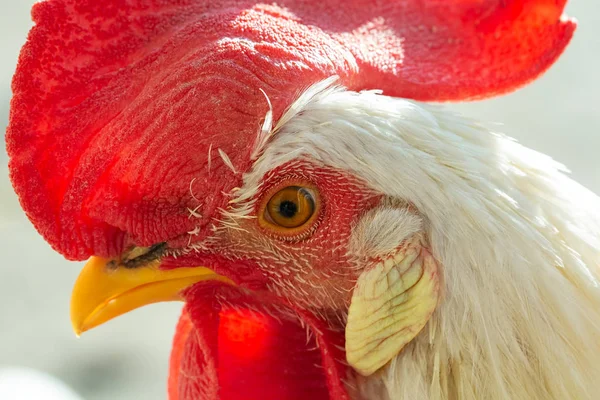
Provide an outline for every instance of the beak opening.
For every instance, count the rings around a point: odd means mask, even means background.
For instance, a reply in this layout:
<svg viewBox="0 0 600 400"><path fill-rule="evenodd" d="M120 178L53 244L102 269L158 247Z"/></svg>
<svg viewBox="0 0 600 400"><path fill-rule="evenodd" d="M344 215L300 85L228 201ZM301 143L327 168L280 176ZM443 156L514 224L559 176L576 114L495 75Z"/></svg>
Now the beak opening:
<svg viewBox="0 0 600 400"><path fill-rule="evenodd" d="M113 260L97 257L93 257L87 262L76 281L72 292L70 312L73 329L77 336L116 317L148 304L167 301L182 301L182 291L200 281L211 280L233 283L230 279L216 273L210 269L203 267L178 268L167 270L160 269L160 263L157 259L137 268L127 268Z"/></svg>

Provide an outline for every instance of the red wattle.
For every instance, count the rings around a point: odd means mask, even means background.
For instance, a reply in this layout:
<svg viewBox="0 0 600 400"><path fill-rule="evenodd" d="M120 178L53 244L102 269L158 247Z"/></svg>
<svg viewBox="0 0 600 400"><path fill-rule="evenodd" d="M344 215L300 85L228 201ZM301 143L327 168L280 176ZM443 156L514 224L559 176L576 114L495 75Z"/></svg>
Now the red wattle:
<svg viewBox="0 0 600 400"><path fill-rule="evenodd" d="M172 400L347 400L348 396L341 380L348 372L343 361L343 332L329 330L324 322L298 313L283 303L276 303L251 293L225 285L205 283L195 286L186 293L187 303L177 328L170 364L169 395Z"/></svg>

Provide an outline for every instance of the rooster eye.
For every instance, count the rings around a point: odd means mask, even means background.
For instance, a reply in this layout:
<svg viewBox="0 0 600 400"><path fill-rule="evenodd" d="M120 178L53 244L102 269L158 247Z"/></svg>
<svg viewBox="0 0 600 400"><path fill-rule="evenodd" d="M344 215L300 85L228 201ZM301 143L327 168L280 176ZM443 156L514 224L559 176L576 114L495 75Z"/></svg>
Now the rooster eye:
<svg viewBox="0 0 600 400"><path fill-rule="evenodd" d="M315 202L311 193L305 188L295 186L291 186L281 190L271 197L267 205L266 211L271 220L276 224L286 228L295 228L300 226L307 222L309 218L313 215L315 207Z"/></svg>
<svg viewBox="0 0 600 400"><path fill-rule="evenodd" d="M312 225L316 217L318 206L318 198L316 190L313 188L298 186L288 186L274 193L263 206L260 218L261 226L275 230L278 233L286 235L294 235L300 233Z"/></svg>

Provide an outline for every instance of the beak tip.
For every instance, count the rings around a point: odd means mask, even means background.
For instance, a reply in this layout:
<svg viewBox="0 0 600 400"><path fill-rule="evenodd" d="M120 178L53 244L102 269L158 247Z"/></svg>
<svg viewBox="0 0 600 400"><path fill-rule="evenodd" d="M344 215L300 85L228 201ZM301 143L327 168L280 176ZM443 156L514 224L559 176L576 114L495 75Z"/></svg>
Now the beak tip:
<svg viewBox="0 0 600 400"><path fill-rule="evenodd" d="M73 332L78 339L83 333L89 329L86 318L82 318L79 313L74 312L73 307L71 307L71 313L70 317L71 327Z"/></svg>
<svg viewBox="0 0 600 400"><path fill-rule="evenodd" d="M72 328L74 333L78 339L85 330L78 324L72 324Z"/></svg>

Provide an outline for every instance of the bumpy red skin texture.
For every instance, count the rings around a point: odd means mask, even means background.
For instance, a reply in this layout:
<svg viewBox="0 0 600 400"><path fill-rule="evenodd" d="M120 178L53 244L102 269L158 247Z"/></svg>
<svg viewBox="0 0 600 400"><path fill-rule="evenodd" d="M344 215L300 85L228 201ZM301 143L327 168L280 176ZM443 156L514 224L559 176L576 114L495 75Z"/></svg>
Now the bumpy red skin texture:
<svg viewBox="0 0 600 400"><path fill-rule="evenodd" d="M343 351L343 331L330 330L325 324L278 300L222 284L202 283L189 289L185 295L187 303L177 328L170 364L169 399L220 400L348 400L348 395L341 380L347 376Z"/></svg>
<svg viewBox="0 0 600 400"><path fill-rule="evenodd" d="M250 217L261 216L261 208L273 194L289 186L304 186L316 188L320 204L317 219L305 229L297 233L298 237L281 237L277 231L261 225L255 217L236 220L237 229L222 229L210 235L210 246L178 257L165 257L162 261L163 268L196 265L204 265L232 279L238 286L257 291L265 291L285 297L298 307L323 309L344 310L349 306L352 291L360 270L356 264L358 255L350 255L349 243L352 230L366 212L381 203L382 195L374 192L363 182L345 171L319 165L305 161L293 161L274 169L265 175L260 183L261 189L254 201Z"/></svg>
<svg viewBox="0 0 600 400"><path fill-rule="evenodd" d="M161 0L50 0L34 5L33 17L36 23L22 52L13 84L14 95L6 140L12 181L23 207L37 229L54 248L68 258L80 260L92 255L115 256L130 244L147 245L168 240L173 248L187 241L187 232L198 226L205 234L218 209L226 205L228 192L241 183L241 174L252 166L251 150L268 104L259 89L263 89L272 101L276 119L308 85L335 74L351 89L383 89L386 94L425 100L457 100L482 98L507 92L527 83L549 67L561 53L572 35L574 23L560 19L565 0L472 0L386 1L282 0L278 6L258 4L254 1ZM230 171L218 155L217 148L227 153L237 172ZM189 219L188 208L199 206L202 221ZM189 191L193 179L193 192L201 202L197 205Z"/></svg>

